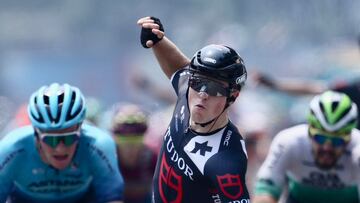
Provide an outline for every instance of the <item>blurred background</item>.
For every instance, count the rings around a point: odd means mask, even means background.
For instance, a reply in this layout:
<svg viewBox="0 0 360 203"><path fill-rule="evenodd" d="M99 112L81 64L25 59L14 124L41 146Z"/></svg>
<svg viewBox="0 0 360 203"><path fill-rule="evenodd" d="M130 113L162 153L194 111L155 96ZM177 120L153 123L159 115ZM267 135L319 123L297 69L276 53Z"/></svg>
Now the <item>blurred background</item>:
<svg viewBox="0 0 360 203"><path fill-rule="evenodd" d="M140 44L139 36L140 28L135 24L140 17L152 15L161 18L167 35L189 58L197 50L209 43L219 43L228 45L236 49L244 59L249 73L249 80L246 87L234 106L233 117L239 127L249 132L253 131L265 130L270 137L280 129L295 123L303 122L310 97L288 95L259 86L250 78L253 71L261 71L273 77L299 77L307 79L319 79L329 83L338 80L353 80L360 77L360 52L359 48L360 24L360 1L354 0L343 1L283 0L276 1L256 0L249 1L229 0L187 0L177 1L154 0L150 1L130 0L123 1L109 0L65 0L59 1L39 0L27 1L23 0L13 1L0 0L0 132L18 115L20 106L25 104L32 93L40 87L54 82L71 84L79 87L86 96L95 99L98 106L92 109L103 107L101 113L117 102L133 102L143 106L158 119L159 115L167 119L171 113L157 114L170 105L174 96L169 82L162 73L150 50L143 49ZM154 94L156 87L166 88L162 91L169 99Z"/></svg>

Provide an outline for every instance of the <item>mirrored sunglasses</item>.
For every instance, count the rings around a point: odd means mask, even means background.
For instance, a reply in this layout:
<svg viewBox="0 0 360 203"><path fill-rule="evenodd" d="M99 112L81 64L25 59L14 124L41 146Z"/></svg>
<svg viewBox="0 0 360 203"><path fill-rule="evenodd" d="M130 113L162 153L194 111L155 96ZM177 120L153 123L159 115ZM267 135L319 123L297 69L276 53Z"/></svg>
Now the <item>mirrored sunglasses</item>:
<svg viewBox="0 0 360 203"><path fill-rule="evenodd" d="M197 92L204 92L208 94L210 96L214 96L218 97L225 96L229 96L230 92L229 88L224 86L225 85L221 83L216 81L201 77L193 76L189 78L189 86L194 90Z"/></svg>
<svg viewBox="0 0 360 203"><path fill-rule="evenodd" d="M350 142L350 135L343 135L327 133L321 131L310 127L309 132L310 135L315 142L321 145L325 144L328 141L330 141L331 145L335 147L341 147L346 145L349 140Z"/></svg>
<svg viewBox="0 0 360 203"><path fill-rule="evenodd" d="M49 146L53 148L56 148L61 142L66 146L68 147L72 145L79 140L80 134L80 128L79 130L71 132L65 133L44 133L37 131L41 140Z"/></svg>
<svg viewBox="0 0 360 203"><path fill-rule="evenodd" d="M346 145L346 140L342 138L336 137L326 136L328 135L314 134L316 135L312 135L313 140L317 143L321 145L325 144L328 141L330 141L331 145L335 147L341 147Z"/></svg>
<svg viewBox="0 0 360 203"><path fill-rule="evenodd" d="M135 134L127 135L119 134L115 134L115 138L117 143L122 144L142 144L144 139L144 135L142 134Z"/></svg>

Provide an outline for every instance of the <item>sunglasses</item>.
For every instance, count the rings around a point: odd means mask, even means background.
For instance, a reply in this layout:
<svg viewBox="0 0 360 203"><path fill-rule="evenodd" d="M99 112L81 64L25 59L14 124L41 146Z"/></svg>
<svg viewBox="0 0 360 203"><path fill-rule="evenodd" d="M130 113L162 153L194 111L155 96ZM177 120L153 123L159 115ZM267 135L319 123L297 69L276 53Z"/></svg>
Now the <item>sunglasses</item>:
<svg viewBox="0 0 360 203"><path fill-rule="evenodd" d="M189 86L194 90L197 92L204 92L208 94L210 96L214 96L219 97L224 96L228 97L230 93L230 92L229 88L224 86L225 85L221 83L213 80L201 77L196 76L192 76L189 80Z"/></svg>
<svg viewBox="0 0 360 203"><path fill-rule="evenodd" d="M72 132L64 133L43 133L37 130L37 132L42 141L52 148L56 148L61 142L67 147L71 146L76 142L79 140L80 134L80 128L77 130Z"/></svg>
<svg viewBox="0 0 360 203"><path fill-rule="evenodd" d="M144 134L133 134L129 135L115 134L115 138L117 143L124 144L142 144L144 139Z"/></svg>
<svg viewBox="0 0 360 203"><path fill-rule="evenodd" d="M342 137L338 137L341 135L334 136L336 135L327 134L323 132L314 129L310 129L309 131L310 135L314 141L320 145L326 144L325 143L328 141L330 141L331 145L336 148L337 147L341 147L346 145L350 140L350 136L348 135L343 135Z"/></svg>

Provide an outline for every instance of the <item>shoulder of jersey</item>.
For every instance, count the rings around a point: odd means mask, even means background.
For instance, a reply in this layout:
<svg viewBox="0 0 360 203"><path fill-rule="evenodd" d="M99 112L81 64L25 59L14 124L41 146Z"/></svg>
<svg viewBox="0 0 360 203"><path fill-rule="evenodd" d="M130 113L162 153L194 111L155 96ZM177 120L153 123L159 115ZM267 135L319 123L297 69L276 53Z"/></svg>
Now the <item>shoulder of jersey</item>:
<svg viewBox="0 0 360 203"><path fill-rule="evenodd" d="M228 128L226 129L233 131L233 132L241 135L240 131L239 131L238 127L231 122Z"/></svg>
<svg viewBox="0 0 360 203"><path fill-rule="evenodd" d="M308 125L306 124L301 124L283 130L278 133L275 138L276 139L282 142L289 143L298 141L305 138L306 139L308 138L307 134L308 130Z"/></svg>
<svg viewBox="0 0 360 203"><path fill-rule="evenodd" d="M358 172L359 170L359 174L360 172L360 144L355 144L357 145L353 145L351 150L351 154L353 162L359 169Z"/></svg>
<svg viewBox="0 0 360 203"><path fill-rule="evenodd" d="M88 139L92 140L97 143L104 143L113 142L113 140L109 132L106 131L95 126L87 124L83 124L82 127L82 136L86 138L84 139Z"/></svg>
<svg viewBox="0 0 360 203"><path fill-rule="evenodd" d="M19 128L13 130L6 134L0 141L0 145L3 145L3 147L12 147L15 145L21 145L28 146L28 144L26 143L33 142L34 142L34 137L33 139L34 134L34 130L32 126L30 125L31 126L26 126Z"/></svg>
<svg viewBox="0 0 360 203"><path fill-rule="evenodd" d="M360 130L357 129L353 129L352 132L351 138L353 143L357 145L359 145L360 143Z"/></svg>

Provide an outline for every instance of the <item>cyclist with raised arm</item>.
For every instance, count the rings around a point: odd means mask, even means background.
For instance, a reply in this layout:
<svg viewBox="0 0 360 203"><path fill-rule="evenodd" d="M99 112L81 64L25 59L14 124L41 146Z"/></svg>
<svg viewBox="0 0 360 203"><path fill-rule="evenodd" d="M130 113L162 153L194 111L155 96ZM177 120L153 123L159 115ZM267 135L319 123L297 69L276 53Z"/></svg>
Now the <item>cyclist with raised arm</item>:
<svg viewBox="0 0 360 203"><path fill-rule="evenodd" d="M164 141L158 159L153 181L153 202L172 202L177 203L184 202L188 203L195 202L239 202L246 203L250 202L248 191L245 182L245 177L247 165L247 158L244 140L233 123L228 118L228 108L237 98L246 79L246 70L242 59L234 49L223 45L207 45L195 53L190 61L165 35L160 20L153 17L140 18L138 22L142 29L141 36L142 45L146 48L151 47L163 71L170 80L178 98L171 121L164 136Z"/></svg>
<svg viewBox="0 0 360 203"><path fill-rule="evenodd" d="M8 201L12 203L23 202L30 203L79 202L122 202L123 184L123 179L117 167L117 161L115 143L109 134L95 127L83 123L85 117L86 109L84 97L78 88L65 84L61 85L54 83L48 86L43 86L30 97L28 108L28 112L32 125L16 129L5 136L0 142L0 202Z"/></svg>
<svg viewBox="0 0 360 203"><path fill-rule="evenodd" d="M287 188L287 195L284 196L287 203L334 203L347 202L345 203L359 202L360 179L359 146L360 132L356 129L357 119L357 106L346 94L333 91L326 91L325 93L315 96L310 103L310 108L307 120L307 124L298 125L282 131L276 136L271 144L270 150L265 161L258 171L257 180L255 188L254 203L273 203L278 201L285 188Z"/></svg>

